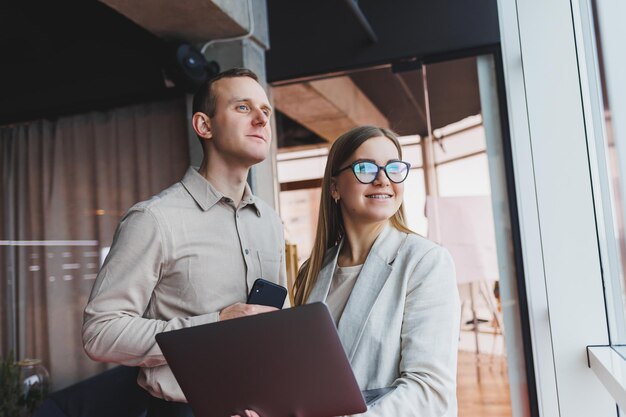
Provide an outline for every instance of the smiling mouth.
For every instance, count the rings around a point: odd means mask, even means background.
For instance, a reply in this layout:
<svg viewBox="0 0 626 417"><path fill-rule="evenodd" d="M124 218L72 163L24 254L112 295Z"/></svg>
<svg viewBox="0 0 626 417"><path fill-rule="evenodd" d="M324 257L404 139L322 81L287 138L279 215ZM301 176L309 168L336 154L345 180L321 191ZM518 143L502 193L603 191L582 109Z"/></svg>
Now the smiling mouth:
<svg viewBox="0 0 626 417"><path fill-rule="evenodd" d="M392 195L386 194L375 194L371 195L366 195L366 198L377 199L388 199L392 198Z"/></svg>

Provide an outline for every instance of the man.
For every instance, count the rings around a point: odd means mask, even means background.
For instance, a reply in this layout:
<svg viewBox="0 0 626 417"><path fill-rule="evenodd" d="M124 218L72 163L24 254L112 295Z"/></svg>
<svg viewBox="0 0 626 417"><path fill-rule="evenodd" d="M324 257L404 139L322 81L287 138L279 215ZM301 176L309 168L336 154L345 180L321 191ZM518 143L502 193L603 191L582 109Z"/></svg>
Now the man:
<svg viewBox="0 0 626 417"><path fill-rule="evenodd" d="M185 398L155 341L155 335L161 332L270 311L270 307L244 304L249 289L260 276L286 287L286 275L282 223L273 209L252 194L246 181L250 167L268 157L271 139L270 116L272 110L267 97L255 74L247 69L231 69L220 74L202 87L194 97L192 125L204 148L204 159L198 172L190 167L182 180L153 197L132 207L120 222L109 254L96 280L84 315L83 340L87 354L95 360L141 367L137 382L155 398L150 405L148 415L190 415Z"/></svg>

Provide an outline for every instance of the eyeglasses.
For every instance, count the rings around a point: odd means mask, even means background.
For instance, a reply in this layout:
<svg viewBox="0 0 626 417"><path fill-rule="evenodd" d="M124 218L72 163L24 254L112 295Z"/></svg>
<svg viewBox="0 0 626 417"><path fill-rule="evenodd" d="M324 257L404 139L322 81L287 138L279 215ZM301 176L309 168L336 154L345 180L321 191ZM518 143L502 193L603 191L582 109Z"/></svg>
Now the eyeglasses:
<svg viewBox="0 0 626 417"><path fill-rule="evenodd" d="M380 170L383 170L390 181L394 183L402 183L407 177L409 172L410 166L409 162L399 161L392 161L383 166L378 166L375 162L369 161L357 160L352 164L337 171L332 175L335 176L347 169L351 169L358 181L364 184L369 184L374 182L378 176Z"/></svg>

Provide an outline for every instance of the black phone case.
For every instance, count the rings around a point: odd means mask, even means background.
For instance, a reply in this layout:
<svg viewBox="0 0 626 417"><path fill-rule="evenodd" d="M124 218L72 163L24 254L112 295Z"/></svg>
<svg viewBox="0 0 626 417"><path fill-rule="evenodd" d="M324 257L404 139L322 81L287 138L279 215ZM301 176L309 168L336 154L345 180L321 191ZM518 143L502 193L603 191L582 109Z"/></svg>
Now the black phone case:
<svg viewBox="0 0 626 417"><path fill-rule="evenodd" d="M254 282L254 283L247 300L247 304L255 304L269 306L282 309L287 293L287 289L279 285L260 278Z"/></svg>

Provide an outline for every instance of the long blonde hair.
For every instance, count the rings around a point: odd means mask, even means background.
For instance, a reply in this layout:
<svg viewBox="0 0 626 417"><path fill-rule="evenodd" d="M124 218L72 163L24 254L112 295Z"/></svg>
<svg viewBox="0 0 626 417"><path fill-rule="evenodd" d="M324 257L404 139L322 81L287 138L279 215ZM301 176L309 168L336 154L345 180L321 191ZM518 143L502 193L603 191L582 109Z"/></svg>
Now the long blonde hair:
<svg viewBox="0 0 626 417"><path fill-rule="evenodd" d="M331 177L364 142L372 138L381 136L389 138L397 148L399 157L402 158L402 149L396 134L390 130L374 126L362 126L350 130L339 137L333 144L330 149L321 187L321 196L316 236L310 258L304 262L298 273L294 286L295 292L294 297L295 305L300 305L305 303L316 281L321 268L326 251L337 244L345 234L343 221L339 205L332 200L330 193ZM401 204L398 210L389 220L393 227L406 233L413 233L406 225L403 204Z"/></svg>

